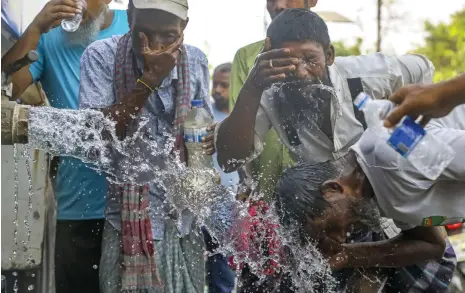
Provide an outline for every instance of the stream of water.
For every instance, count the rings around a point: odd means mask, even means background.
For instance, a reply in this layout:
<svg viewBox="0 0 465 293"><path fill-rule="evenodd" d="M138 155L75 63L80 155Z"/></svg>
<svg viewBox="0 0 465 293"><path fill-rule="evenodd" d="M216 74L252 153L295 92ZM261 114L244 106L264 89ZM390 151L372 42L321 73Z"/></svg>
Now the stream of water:
<svg viewBox="0 0 465 293"><path fill-rule="evenodd" d="M220 247L217 251L229 255L233 255L236 263L246 262L257 276L264 279L265 275L261 269L270 260L263 251L253 252L243 249L238 244L243 236L240 224L249 220L248 202L242 203L235 200L235 191L221 186L213 179L218 175L210 169L190 169L180 162L178 157L172 153L174 138L165 133L163 142L147 138L144 120L140 125L140 129L130 136L120 139L116 134L114 122L104 117L101 112L93 110L66 110L47 107L33 107L29 114L29 147L42 150L54 155L75 157L90 165L95 169L108 175L108 180L114 183L128 183L143 184L154 182L162 186L166 191L166 199L179 215L186 209L194 213L198 225L206 226L212 236L218 239ZM336 284L332 277L324 259L312 244L302 247L293 239L291 231L285 231L279 227L279 219L273 207L259 219L276 225L276 233L279 243L288 248L293 256L294 261L281 267L283 271L290 274L299 292L332 292ZM254 199L259 200L261 196L257 194ZM28 226L27 216L23 223ZM279 262L276 256L272 256L274 261ZM261 240L266 240L264 233ZM324 84L316 86L324 88ZM30 167L27 174L30 176ZM15 199L15 211L17 203Z"/></svg>

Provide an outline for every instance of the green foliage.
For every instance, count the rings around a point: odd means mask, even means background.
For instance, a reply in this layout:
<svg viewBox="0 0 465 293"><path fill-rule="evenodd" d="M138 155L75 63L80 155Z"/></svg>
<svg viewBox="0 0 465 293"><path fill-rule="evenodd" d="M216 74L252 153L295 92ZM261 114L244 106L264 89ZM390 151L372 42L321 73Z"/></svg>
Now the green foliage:
<svg viewBox="0 0 465 293"><path fill-rule="evenodd" d="M357 43L352 46L347 46L341 41L334 42L332 43L335 49L335 52L336 56L342 56L361 55L361 50L362 40L361 38L357 38L356 42Z"/></svg>
<svg viewBox="0 0 465 293"><path fill-rule="evenodd" d="M425 55L427 57L431 60L435 67L434 81L436 82L451 78L465 71L465 7L451 16L451 21L448 23L440 23L435 25L427 21L425 23L425 28L426 36L424 45L417 48L414 52Z"/></svg>

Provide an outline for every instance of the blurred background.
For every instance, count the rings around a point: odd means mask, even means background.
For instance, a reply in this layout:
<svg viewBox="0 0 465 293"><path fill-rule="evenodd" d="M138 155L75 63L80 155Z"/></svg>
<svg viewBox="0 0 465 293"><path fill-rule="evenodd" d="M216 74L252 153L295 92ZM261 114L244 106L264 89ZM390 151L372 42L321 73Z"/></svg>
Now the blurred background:
<svg viewBox="0 0 465 293"><path fill-rule="evenodd" d="M320 0L314 10L327 19L336 21L328 23L331 37L337 48L337 55L345 55L381 51L392 54L403 54L409 52L417 52L425 54L436 66L436 81L451 77L465 70L465 16L465 0L451 0L447 1L427 0L359 0L355 1L341 0ZM265 7L266 0L189 0L189 13L190 21L186 31L186 43L199 47L207 54L212 67L232 60L236 51L241 47L264 38L270 20ZM22 32L47 0L26 1L29 9L18 8L24 0L2 0L2 14L7 1L9 9L19 9L22 13L22 18L18 26ZM110 6L115 9L126 9L128 0L113 0Z"/></svg>

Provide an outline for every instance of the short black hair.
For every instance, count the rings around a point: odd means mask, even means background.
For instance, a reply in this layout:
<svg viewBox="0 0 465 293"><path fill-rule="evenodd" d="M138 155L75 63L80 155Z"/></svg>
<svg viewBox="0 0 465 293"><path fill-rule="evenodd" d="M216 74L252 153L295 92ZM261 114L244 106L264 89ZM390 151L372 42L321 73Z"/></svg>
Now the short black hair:
<svg viewBox="0 0 465 293"><path fill-rule="evenodd" d="M300 228L306 225L308 218L313 219L322 216L325 210L329 205L321 193L320 189L323 183L327 180L337 178L339 174L338 170L334 162L330 161L316 164L306 163L302 163L295 166L284 171L278 182L276 189L277 207L277 211L279 215L281 224L285 227L291 227L296 225Z"/></svg>
<svg viewBox="0 0 465 293"><path fill-rule="evenodd" d="M230 73L232 69L232 63L228 62L229 63L224 63L217 66L214 70L213 75L217 73L217 72L224 73Z"/></svg>
<svg viewBox="0 0 465 293"><path fill-rule="evenodd" d="M301 41L312 41L318 43L326 50L329 46L331 44L327 26L324 20L314 12L307 9L291 8L293 9L288 9L279 14L271 23L267 31L267 37L271 38L271 48L280 48L284 42Z"/></svg>

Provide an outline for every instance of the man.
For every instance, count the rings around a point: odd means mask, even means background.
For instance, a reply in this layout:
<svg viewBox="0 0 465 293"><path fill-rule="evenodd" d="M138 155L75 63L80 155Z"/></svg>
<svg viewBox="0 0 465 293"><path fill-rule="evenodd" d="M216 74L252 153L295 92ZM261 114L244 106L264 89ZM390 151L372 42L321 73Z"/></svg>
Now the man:
<svg viewBox="0 0 465 293"><path fill-rule="evenodd" d="M274 130L271 130L267 135L264 141L264 148L258 159L251 165L255 178L259 178L259 186L261 191L269 201L271 200L270 196L273 192L276 183L282 168L289 165L289 158L287 150L283 146ZM231 112L236 103L239 93L245 82L249 73L253 66L256 58L263 48L266 41L262 40L255 43L250 44L238 50L235 55L232 67L231 78L229 106ZM283 11L290 8L304 8L308 9L313 7L317 4L317 0L267 0L267 10L272 20Z"/></svg>
<svg viewBox="0 0 465 293"><path fill-rule="evenodd" d="M330 257L330 265L335 269L344 269L335 275L341 285L354 288L384 287L384 292L447 292L456 264L456 257L451 245L439 227L422 227L417 224L413 229L400 231L391 220L381 219L381 215L396 218L394 213L386 213L385 202L396 203L398 210L409 208L408 201L416 201L416 205L424 207L411 192L406 192L409 188L404 179L393 178L393 174L403 174L398 169L388 165L372 168L383 170L384 175L372 181L358 169L345 176L347 168L351 168L354 154L350 153L343 159L347 159L344 168L340 168L341 162L327 162L316 164L303 163L285 171L277 186L278 201L282 225L286 228L294 229L301 245L310 240L316 242L323 253ZM360 282L354 276L352 268L362 268L366 275L371 275L375 281L369 282ZM417 186L417 194L427 198L432 196L441 197L438 193L438 187L426 192ZM394 150L379 149L375 151L378 157L383 157L387 154L397 156ZM430 203L431 209L442 210L441 204ZM373 145L380 146L387 143L375 138ZM363 136L360 144L372 144L367 137ZM392 197L396 194L403 198L403 203ZM391 165L396 159L389 156L381 161L388 159ZM434 185L447 185L445 181L438 180ZM395 190L389 190L388 186L395 186ZM379 292L377 291L359 291L353 292ZM362 168L369 166L362 162ZM342 175L339 179L327 180L333 178L337 178ZM374 196L376 200L369 200Z"/></svg>
<svg viewBox="0 0 465 293"><path fill-rule="evenodd" d="M183 45L183 33L188 21L188 4L186 0L131 0L127 11L130 31L125 35L95 42L86 51L81 60L80 108L99 108L106 116L115 122L117 135L122 138L128 138L135 144L122 156L115 155L115 172L126 173L123 161L135 165L141 157L150 156L149 146L154 145L161 150L169 146L170 139L163 134L170 133L175 136L175 148L182 162L187 161L182 129L191 101L205 99L209 94L209 81L208 64L205 54L195 47ZM179 229L177 224L179 217L167 203L164 187L146 178L147 185L137 186L131 183L122 184L111 184L107 196L106 221L104 229L102 247L103 252L100 264L100 288L102 293L131 292L201 293L204 289L204 241L199 230L190 232L194 215L183 213ZM212 137L208 136L204 145L207 150L213 148ZM145 176L143 170L136 174L129 174L132 178ZM208 99L204 101L205 110L210 111ZM170 168L166 165L160 169Z"/></svg>
<svg viewBox="0 0 465 293"><path fill-rule="evenodd" d="M424 125L428 122L430 118L437 118L442 117L450 113L457 106L465 103L465 73L455 78L437 84L422 86L408 86L400 89L389 99L400 105L386 118L385 127L394 127L405 115L409 115L416 119L417 115L423 115L422 124Z"/></svg>
<svg viewBox="0 0 465 293"><path fill-rule="evenodd" d="M268 29L265 47L256 62L239 94L237 103L230 115L217 126L216 148L218 153L218 162L228 171L233 171L242 165L236 162L250 161L262 152L265 135L273 128L289 151L293 161L319 162L337 159L345 155L363 132L365 123L362 114L354 109L352 101L363 90L378 99L389 96L401 86L407 84L431 81L434 68L425 57L418 55L409 55L398 57L387 56L380 53L370 55L335 58L325 22L313 12L303 9L288 9L275 18ZM272 88L273 83L279 83Z"/></svg>
<svg viewBox="0 0 465 293"><path fill-rule="evenodd" d="M219 122L225 119L230 113L229 108L229 89L230 85L231 63L222 64L215 68L213 75L213 79L212 96L215 102L212 106L212 111L215 121ZM233 188L237 186L239 179L237 172L227 173L221 172L222 183L224 186L233 187ZM218 170L222 170L219 166L217 160L216 154L214 154L214 162L215 166Z"/></svg>
<svg viewBox="0 0 465 293"><path fill-rule="evenodd" d="M229 268L227 259L223 254L218 253L208 257L206 268L209 292L216 293L230 293L233 291L235 282L235 273ZM226 63L218 66L214 69L213 76L212 96L215 102L212 106L212 110L213 116L216 122L222 121L229 113L229 91L230 81L231 63ZM220 171L221 175L221 182L223 186L235 189L237 186L239 179L237 172L227 173L223 172L217 162L216 154L214 154L214 164L216 169ZM203 229L207 251L213 254L218 247L218 246L211 237L206 229Z"/></svg>
<svg viewBox="0 0 465 293"><path fill-rule="evenodd" d="M39 60L15 73L12 77L14 98L18 98L28 86L35 82L40 81L52 107L67 109L77 109L80 78L80 66L79 61L86 47L95 40L108 38L128 31L127 17L125 11L113 11L108 9L109 0L86 0L86 7L79 7L76 0L52 0L46 4L13 47L2 59L2 70L8 65L21 58L30 50L36 50L39 55ZM100 261L105 200L104 195L107 190L107 184L104 176L89 168L77 159L69 157L61 157L54 185L57 203L57 219L55 249L56 292L98 292L98 271L95 267ZM72 33L65 32L59 25L63 19L70 18L83 11L83 20L78 30Z"/></svg>

